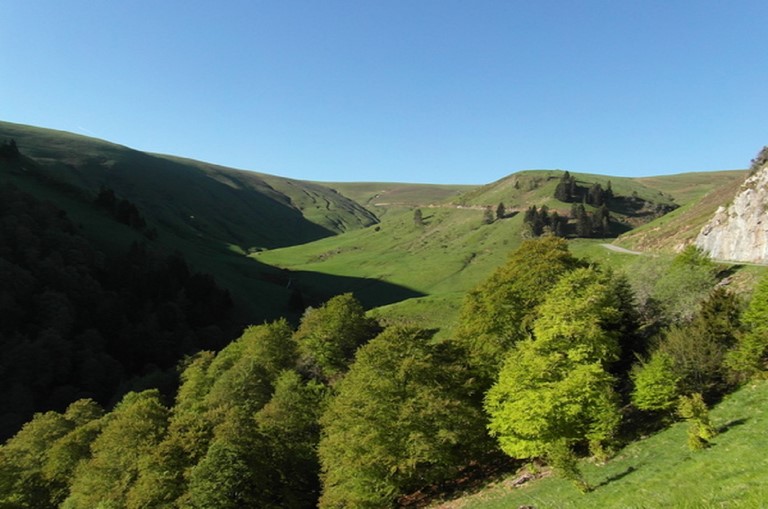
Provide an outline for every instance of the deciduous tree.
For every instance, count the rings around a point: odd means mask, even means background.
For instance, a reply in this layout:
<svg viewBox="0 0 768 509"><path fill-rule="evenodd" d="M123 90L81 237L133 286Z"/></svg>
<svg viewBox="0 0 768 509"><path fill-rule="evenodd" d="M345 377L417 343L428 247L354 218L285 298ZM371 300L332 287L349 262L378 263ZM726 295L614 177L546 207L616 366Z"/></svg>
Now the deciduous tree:
<svg viewBox="0 0 768 509"><path fill-rule="evenodd" d="M563 276L552 289L538 310L539 316L534 325L532 338L519 342L508 354L497 381L486 396L486 409L491 418L489 428L505 452L515 458L547 457L551 454L562 456L563 443L568 449L579 443L588 443L598 452L602 443L611 437L619 423L618 398L613 388L615 381L606 368L618 358L620 347L618 333L605 325L619 320L619 301L605 275L591 268L581 268Z"/></svg>
<svg viewBox="0 0 768 509"><path fill-rule="evenodd" d="M584 264L570 253L564 240L552 236L526 241L510 255L505 265L496 270L490 278L468 293L463 302L457 329L457 340L468 352L470 362L486 380L490 381L495 377L506 353L515 343L528 335L534 319L536 308L549 290L563 274Z"/></svg>
<svg viewBox="0 0 768 509"><path fill-rule="evenodd" d="M414 328L390 327L359 350L356 361L344 379L337 386L338 390L321 419L323 430L319 451L322 468L323 491L320 503L321 508L378 508L390 506L399 495L448 478L479 455L488 445L484 440L484 421L481 410L473 403L477 390L457 351L449 344L433 344L429 334Z"/></svg>
<svg viewBox="0 0 768 509"><path fill-rule="evenodd" d="M375 336L378 331L378 325L375 320L366 317L364 309L360 303L350 292L332 298L321 307L307 309L303 317L299 328L294 336L297 342L303 366L315 375L323 379L332 379L346 371L353 358L357 348Z"/></svg>

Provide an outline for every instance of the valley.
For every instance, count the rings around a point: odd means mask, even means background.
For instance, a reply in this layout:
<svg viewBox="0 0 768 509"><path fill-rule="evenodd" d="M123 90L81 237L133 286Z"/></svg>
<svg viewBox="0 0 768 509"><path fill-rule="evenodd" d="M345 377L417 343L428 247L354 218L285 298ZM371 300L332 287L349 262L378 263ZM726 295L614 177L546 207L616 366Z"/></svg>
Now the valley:
<svg viewBox="0 0 768 509"><path fill-rule="evenodd" d="M633 178L545 169L520 171L478 186L373 182L307 182L138 150L70 133L0 122L0 185L8 204L0 204L0 310L6 318L0 336L7 357L2 366L6 412L0 420L6 444L0 448L0 506L91 507L108 500L115 507L337 507L618 507L638 503L638 492L649 506L679 505L701 476L724 485L697 493L701 504L721 504L765 474L762 463L746 450L761 432L761 413L751 411L765 400L764 302L768 293L765 265L714 261L692 245L703 225L741 188L747 169ZM719 435L693 434L695 417L675 424L678 401L703 396ZM497 474L473 482L488 486L479 492L454 481L492 464ZM710 473L705 466L713 461L756 463ZM531 469L542 479L511 489L510 482ZM701 444L701 452L685 449L685 431ZM662 486L671 475L681 488L667 492Z"/></svg>

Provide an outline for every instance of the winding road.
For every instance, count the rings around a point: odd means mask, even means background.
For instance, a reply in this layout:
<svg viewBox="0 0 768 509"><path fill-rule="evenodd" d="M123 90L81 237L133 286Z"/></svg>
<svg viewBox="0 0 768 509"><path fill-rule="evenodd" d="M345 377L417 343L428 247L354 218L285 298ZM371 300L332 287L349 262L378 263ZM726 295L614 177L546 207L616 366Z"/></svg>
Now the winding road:
<svg viewBox="0 0 768 509"><path fill-rule="evenodd" d="M605 248L619 253L635 255L642 255L643 253L636 251L631 250L614 245L612 244L605 243L599 244Z"/></svg>

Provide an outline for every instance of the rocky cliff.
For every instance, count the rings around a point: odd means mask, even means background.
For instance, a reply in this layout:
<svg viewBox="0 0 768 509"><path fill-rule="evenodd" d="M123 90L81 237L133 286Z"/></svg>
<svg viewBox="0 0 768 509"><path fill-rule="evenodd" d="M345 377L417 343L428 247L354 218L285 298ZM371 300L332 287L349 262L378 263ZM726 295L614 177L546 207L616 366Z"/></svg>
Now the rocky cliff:
<svg viewBox="0 0 768 509"><path fill-rule="evenodd" d="M696 245L716 259L757 263L768 263L768 165L764 165L753 171L743 184L731 204L726 207L721 206L710 221L703 227L696 240Z"/></svg>

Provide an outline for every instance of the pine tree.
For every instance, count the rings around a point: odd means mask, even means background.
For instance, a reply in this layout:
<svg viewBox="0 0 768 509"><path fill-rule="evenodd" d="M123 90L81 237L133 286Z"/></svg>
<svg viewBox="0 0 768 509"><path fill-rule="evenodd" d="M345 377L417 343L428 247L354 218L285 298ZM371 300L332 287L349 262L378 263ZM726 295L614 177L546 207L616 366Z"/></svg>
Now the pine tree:
<svg viewBox="0 0 768 509"><path fill-rule="evenodd" d="M496 210L496 219L499 220L504 219L506 216L506 210L504 205L503 202L500 202L497 207Z"/></svg>
<svg viewBox="0 0 768 509"><path fill-rule="evenodd" d="M423 227L424 225L423 214L421 209L419 208L418 208L414 210L413 217L414 224L418 227Z"/></svg>

